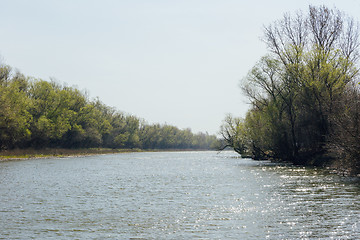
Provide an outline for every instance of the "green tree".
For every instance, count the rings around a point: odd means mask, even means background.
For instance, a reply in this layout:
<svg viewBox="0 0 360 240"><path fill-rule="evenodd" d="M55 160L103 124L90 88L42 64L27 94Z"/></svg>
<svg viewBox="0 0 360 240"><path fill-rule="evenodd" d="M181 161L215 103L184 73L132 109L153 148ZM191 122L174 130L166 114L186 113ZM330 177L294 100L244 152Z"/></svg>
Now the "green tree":
<svg viewBox="0 0 360 240"><path fill-rule="evenodd" d="M26 78L17 72L13 78L11 78L11 68L7 66L0 66L0 149L4 149L17 147L26 146L26 141L31 137L31 132L29 128L32 120L32 117L29 111L31 104L26 95L27 84L26 83Z"/></svg>
<svg viewBox="0 0 360 240"><path fill-rule="evenodd" d="M18 72L13 72L9 66L0 65L0 149L30 147L42 148L51 147L80 148L100 147L123 148L142 148L149 149L153 148L164 149L208 148L217 138L206 134L194 135L189 129L181 130L171 125L147 124L138 117L120 112L113 108L105 105L99 99L91 100L83 93L75 88L64 86L52 81L48 82L40 79L26 77Z"/></svg>
<svg viewBox="0 0 360 240"><path fill-rule="evenodd" d="M244 91L249 97L252 107L245 120L245 126L247 126L247 133L251 140L248 147L256 155L288 160L301 164L306 163L310 156L326 154L328 138L334 134L334 121L332 117L335 113L334 109L342 100L348 85L356 78L359 71L356 62L358 58L359 36L357 24L353 20L337 10L333 10L324 6L316 7L310 6L308 14L304 15L300 12L295 15L285 14L283 18L265 28L264 41L271 52L259 61L244 80L242 85Z"/></svg>

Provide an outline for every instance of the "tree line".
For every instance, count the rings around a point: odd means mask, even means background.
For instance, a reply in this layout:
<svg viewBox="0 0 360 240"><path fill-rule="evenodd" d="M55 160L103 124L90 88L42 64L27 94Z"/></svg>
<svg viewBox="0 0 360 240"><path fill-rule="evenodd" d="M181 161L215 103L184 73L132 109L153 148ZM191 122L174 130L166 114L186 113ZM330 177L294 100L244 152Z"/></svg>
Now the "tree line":
<svg viewBox="0 0 360 240"><path fill-rule="evenodd" d="M193 134L190 129L183 130L167 124L148 124L144 120L130 114L126 114L104 104L99 99L89 100L88 95L75 88L61 85L53 81L46 81L26 76L18 71L14 71L10 66L1 63L0 68L0 150L19 148L91 148L95 147L114 148L125 148L130 149L134 148L147 149L214 149L218 141L216 136L202 133Z"/></svg>
<svg viewBox="0 0 360 240"><path fill-rule="evenodd" d="M287 161L297 164L310 164L315 165L332 164L339 168L356 174L360 172L360 99L359 76L359 25L355 20L337 9L331 9L325 6L309 6L308 13L285 14L283 18L265 27L263 40L267 46L268 52L251 70L241 83L241 88L250 101L250 109L247 113L245 118L239 118L228 115L225 119L220 131L223 138L223 145L233 147L239 154L246 154L258 159L270 158L280 161Z"/></svg>

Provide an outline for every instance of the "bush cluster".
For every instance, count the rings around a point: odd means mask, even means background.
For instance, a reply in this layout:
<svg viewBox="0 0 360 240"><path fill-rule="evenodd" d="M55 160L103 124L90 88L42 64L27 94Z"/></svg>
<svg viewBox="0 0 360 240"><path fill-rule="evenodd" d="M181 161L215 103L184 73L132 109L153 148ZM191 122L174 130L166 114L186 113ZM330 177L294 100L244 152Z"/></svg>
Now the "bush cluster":
<svg viewBox="0 0 360 240"><path fill-rule="evenodd" d="M118 148L165 149L209 149L215 146L217 141L216 136L202 133L194 134L188 129L183 130L171 125L148 124L143 120L135 116L123 113L102 103L99 99L89 100L86 94L73 87L62 86L54 81L50 82L25 76L19 72L13 71L11 67L3 64L0 68L0 149L27 148L90 148L95 147Z"/></svg>

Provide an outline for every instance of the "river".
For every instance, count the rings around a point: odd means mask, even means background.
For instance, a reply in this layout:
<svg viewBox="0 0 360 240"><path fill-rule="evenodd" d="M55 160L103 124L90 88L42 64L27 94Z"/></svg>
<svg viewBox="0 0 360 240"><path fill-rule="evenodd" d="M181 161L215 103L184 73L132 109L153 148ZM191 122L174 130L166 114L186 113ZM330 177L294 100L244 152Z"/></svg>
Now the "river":
<svg viewBox="0 0 360 240"><path fill-rule="evenodd" d="M28 160L0 162L0 239L193 239L330 239L360 239L360 183L358 179L338 176L319 169L275 164L268 162L240 158L233 152L158 152L154 153L133 153L67 158L32 159Z"/></svg>

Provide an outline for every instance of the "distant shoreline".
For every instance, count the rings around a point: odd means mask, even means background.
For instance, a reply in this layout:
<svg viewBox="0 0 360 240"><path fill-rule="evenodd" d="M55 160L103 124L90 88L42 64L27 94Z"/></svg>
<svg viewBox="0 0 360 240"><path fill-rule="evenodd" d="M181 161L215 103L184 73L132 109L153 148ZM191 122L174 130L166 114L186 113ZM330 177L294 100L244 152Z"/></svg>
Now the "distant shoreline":
<svg viewBox="0 0 360 240"><path fill-rule="evenodd" d="M178 151L176 152L183 151L213 151L215 150L203 149L136 149L115 149L101 148L79 149L73 149L48 148L44 149L22 149L6 150L0 151L0 162L19 160L39 159L46 158L60 158L77 157L98 155L111 154L123 153L144 152L172 152Z"/></svg>
<svg viewBox="0 0 360 240"><path fill-rule="evenodd" d="M80 149L73 149L48 148L44 149L20 149L6 150L0 151L0 161L22 160L42 158L56 158L75 157L86 156L106 154L111 154L125 152L135 152L140 150L132 149L108 149L102 148Z"/></svg>

